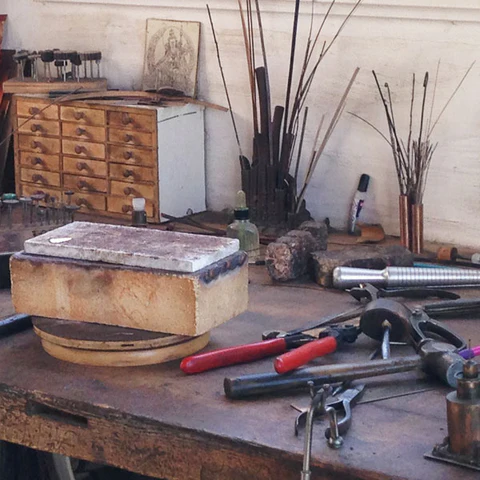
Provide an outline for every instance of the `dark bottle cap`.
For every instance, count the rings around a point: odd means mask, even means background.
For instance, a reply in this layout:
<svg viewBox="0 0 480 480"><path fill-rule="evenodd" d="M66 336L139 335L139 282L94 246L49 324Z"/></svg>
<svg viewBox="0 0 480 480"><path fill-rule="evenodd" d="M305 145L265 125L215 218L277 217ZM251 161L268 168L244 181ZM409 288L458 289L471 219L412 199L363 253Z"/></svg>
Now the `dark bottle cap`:
<svg viewBox="0 0 480 480"><path fill-rule="evenodd" d="M249 210L248 208L244 208L242 209L235 209L234 212L234 218L238 220L245 220L249 219Z"/></svg>
<svg viewBox="0 0 480 480"><path fill-rule="evenodd" d="M358 191L362 192L366 192L368 188L370 177L370 176L366 174L362 174L358 185Z"/></svg>

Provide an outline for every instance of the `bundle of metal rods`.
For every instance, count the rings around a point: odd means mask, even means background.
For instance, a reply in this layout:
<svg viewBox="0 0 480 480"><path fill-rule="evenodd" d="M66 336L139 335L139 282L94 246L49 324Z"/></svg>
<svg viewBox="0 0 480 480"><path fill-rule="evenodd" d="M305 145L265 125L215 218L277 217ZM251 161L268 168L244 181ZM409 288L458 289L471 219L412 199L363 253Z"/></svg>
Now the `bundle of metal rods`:
<svg viewBox="0 0 480 480"><path fill-rule="evenodd" d="M243 187L247 195L247 202L255 219L260 222L279 224L289 220L292 224L305 213L305 194L321 155L344 110L348 94L360 69L356 69L323 136L320 135L325 116L321 119L307 164L305 177L300 185L299 175L308 116L308 108L305 103L320 63L338 38L350 17L363 0L357 0L329 42L320 40L320 36L336 0L332 1L314 35L314 0L311 4L310 27L299 74L294 75L300 0L295 1L288 73L284 106L277 105L273 109L270 91L270 81L261 11L258 0L237 0L238 4L244 40L251 99L253 132L253 153L251 161L245 156L241 147L221 62L218 44L210 11L207 7L217 52L217 56L238 145ZM256 54L256 41L260 43L261 59ZM292 88L294 76L299 78L296 89Z"/></svg>
<svg viewBox="0 0 480 480"><path fill-rule="evenodd" d="M408 136L405 142L400 133L396 123L390 87L387 81L382 89L375 70L372 73L385 111L389 134L389 138L367 120L353 113L353 115L366 123L377 131L391 147L400 191L399 204L400 228L401 243L415 253L421 253L423 248L423 199L431 161L438 144L432 142L431 137L433 131L444 112L472 68L475 62L471 65L433 123L432 121L440 62L438 62L430 108L427 122L427 96L429 84L429 72L425 73L422 86L423 91L420 102L420 116L418 122L418 136L414 131L414 123L416 96L416 79L413 73L410 103Z"/></svg>

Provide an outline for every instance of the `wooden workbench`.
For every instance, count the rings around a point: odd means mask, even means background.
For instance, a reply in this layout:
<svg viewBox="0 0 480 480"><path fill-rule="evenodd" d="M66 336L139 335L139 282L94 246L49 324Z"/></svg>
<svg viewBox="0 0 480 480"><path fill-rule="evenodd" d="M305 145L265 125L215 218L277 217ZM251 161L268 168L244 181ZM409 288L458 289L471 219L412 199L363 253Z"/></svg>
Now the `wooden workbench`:
<svg viewBox="0 0 480 480"><path fill-rule="evenodd" d="M273 370L271 359L186 377L179 369L179 362L147 367L112 369L81 366L62 362L46 355L32 330L0 340L0 439L43 450L116 466L140 473L170 480L260 480L299 479L302 464L303 436L294 437L294 420L297 414L290 404L306 406L309 400L306 392L252 400L230 401L223 394L223 377ZM445 394L450 390L437 384L435 389L409 396L356 406L353 412L353 423L341 450L328 449L324 437L325 421L315 424L313 446L313 478L322 479L477 479L479 473L423 459L423 455L446 436ZM260 340L262 331L273 328L290 329L326 314L337 312L356 303L345 293L323 290L312 283L300 282L287 286L272 285L262 267L252 267L249 311L213 331L210 349ZM375 344L367 338L315 363L323 363L367 359ZM403 385L405 390L410 390L421 375L414 372L376 379L374 388ZM473 319L447 322L474 345L480 344L480 330ZM8 293L0 296L0 314L10 314Z"/></svg>

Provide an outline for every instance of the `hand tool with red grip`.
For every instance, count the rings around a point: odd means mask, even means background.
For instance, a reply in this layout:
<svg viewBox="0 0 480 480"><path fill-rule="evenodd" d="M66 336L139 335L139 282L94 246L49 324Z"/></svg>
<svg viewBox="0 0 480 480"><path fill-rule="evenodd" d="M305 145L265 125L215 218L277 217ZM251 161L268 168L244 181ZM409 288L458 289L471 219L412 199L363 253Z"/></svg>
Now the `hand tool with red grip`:
<svg viewBox="0 0 480 480"><path fill-rule="evenodd" d="M331 327L320 334L321 338L310 342L280 356L275 359L274 364L275 371L280 374L288 372L306 364L316 358L335 352L339 345L346 343L353 343L361 332L359 328L352 325L348 325L343 327Z"/></svg>
<svg viewBox="0 0 480 480"><path fill-rule="evenodd" d="M212 351L186 357L181 363L180 367L183 372L190 374L198 373L217 368L253 361L285 352L290 349L295 348L308 342L312 342L316 338L309 335L301 334L296 335L288 335L255 343L236 346Z"/></svg>

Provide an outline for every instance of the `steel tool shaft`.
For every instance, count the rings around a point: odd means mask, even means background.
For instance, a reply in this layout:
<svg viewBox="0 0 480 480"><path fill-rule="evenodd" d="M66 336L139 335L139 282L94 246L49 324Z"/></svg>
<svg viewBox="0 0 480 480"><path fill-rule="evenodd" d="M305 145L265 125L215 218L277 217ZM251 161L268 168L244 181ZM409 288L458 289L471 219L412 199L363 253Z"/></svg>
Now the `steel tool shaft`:
<svg viewBox="0 0 480 480"><path fill-rule="evenodd" d="M224 378L224 388L226 396L233 399L257 395L276 393L308 387L308 382L312 382L315 386L383 375L409 371L422 366L422 360L419 356L415 355L391 360L376 360L362 364L350 363L308 368L297 370L291 373L283 374L270 373L247 375L235 378Z"/></svg>
<svg viewBox="0 0 480 480"><path fill-rule="evenodd" d="M426 285L433 286L464 285L480 285L480 271L476 270L458 269L454 268L436 269L409 267L388 267L382 270L375 270L346 267L336 267L333 273L333 285L337 288L344 289L354 287L366 283L382 287L409 287Z"/></svg>

